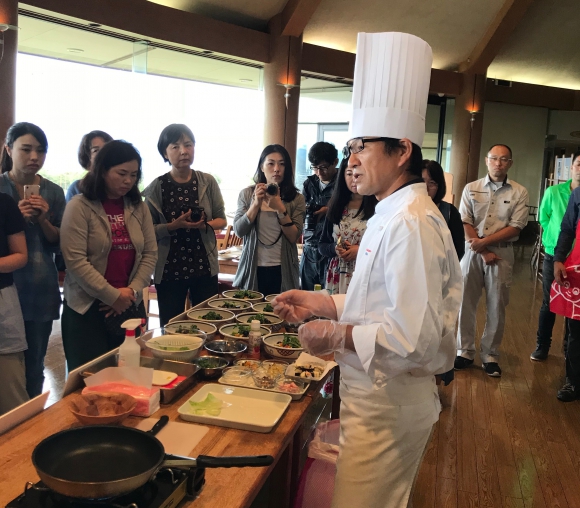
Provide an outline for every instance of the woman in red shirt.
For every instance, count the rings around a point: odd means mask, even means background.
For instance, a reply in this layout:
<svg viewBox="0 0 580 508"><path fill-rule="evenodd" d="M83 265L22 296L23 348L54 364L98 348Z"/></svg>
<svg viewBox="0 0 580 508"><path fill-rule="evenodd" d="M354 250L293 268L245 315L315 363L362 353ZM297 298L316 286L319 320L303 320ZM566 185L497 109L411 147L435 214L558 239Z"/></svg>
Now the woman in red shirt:
<svg viewBox="0 0 580 508"><path fill-rule="evenodd" d="M67 268L64 286L64 301L62 321L62 336L68 369L71 370L119 346L125 335L119 325L126 319L146 316L142 300L142 291L150 282L157 258L157 245L152 221L148 208L143 202L137 186L141 176L141 158L137 150L129 143L122 141L110 141L99 151L92 169L81 182L81 195L74 196L66 208L61 228L61 247Z"/></svg>

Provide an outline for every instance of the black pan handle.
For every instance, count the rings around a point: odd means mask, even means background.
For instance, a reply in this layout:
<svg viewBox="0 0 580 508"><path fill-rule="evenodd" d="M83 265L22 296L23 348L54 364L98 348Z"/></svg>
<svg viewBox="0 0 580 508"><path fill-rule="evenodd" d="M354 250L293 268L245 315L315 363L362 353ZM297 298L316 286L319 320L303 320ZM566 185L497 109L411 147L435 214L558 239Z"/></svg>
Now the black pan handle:
<svg viewBox="0 0 580 508"><path fill-rule="evenodd" d="M273 457L269 455L251 456L216 457L201 455L196 458L197 467L204 468L219 468L242 467L262 467L271 465L274 461Z"/></svg>
<svg viewBox="0 0 580 508"><path fill-rule="evenodd" d="M148 432L149 433L154 436L161 431L164 426L169 422L169 417L166 415L164 415L160 417L158 421Z"/></svg>

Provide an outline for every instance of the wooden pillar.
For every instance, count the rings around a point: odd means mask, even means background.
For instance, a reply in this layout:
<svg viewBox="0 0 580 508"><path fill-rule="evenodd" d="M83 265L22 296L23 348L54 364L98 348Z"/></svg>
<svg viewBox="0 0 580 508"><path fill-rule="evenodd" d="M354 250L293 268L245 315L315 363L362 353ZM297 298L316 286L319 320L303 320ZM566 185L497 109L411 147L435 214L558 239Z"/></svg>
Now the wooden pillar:
<svg viewBox="0 0 580 508"><path fill-rule="evenodd" d="M15 121L16 62L17 56L18 33L17 30L9 29L0 34L0 55L4 54L0 62L0 149L2 145L8 129ZM18 0L0 0L0 24L5 24L15 26L18 24Z"/></svg>
<svg viewBox="0 0 580 508"><path fill-rule="evenodd" d="M282 28L282 15L277 15L269 22L270 44L270 62L264 65L265 118L264 119L264 145L275 144L282 144L288 151L295 166L300 88L293 88L289 90L288 107L284 96L287 90L279 84L300 85L301 77L302 37L281 36Z"/></svg>
<svg viewBox="0 0 580 508"><path fill-rule="evenodd" d="M456 97L450 166L450 170L454 177L453 193L454 197L454 203L458 208L461 198L462 192L466 184L477 179L479 169L485 95L486 76L477 74L465 74L462 93Z"/></svg>

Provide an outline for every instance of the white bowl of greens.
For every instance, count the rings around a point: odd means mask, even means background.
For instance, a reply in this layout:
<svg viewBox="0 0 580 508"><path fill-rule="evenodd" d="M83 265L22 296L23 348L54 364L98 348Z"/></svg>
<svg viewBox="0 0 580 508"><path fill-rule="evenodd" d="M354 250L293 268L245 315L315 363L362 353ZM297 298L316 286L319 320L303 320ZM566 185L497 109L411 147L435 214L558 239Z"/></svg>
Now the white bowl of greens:
<svg viewBox="0 0 580 508"><path fill-rule="evenodd" d="M228 310L236 314L247 311L251 310L252 306L251 302L239 299L226 298L216 299L207 303L208 308L223 310Z"/></svg>
<svg viewBox="0 0 580 508"><path fill-rule="evenodd" d="M249 335L250 329L250 324L239 324L230 324L222 326L219 330L221 335L228 339L239 340L247 340ZM272 332L268 327L264 326L260 326L260 331L262 338L268 335Z"/></svg>
<svg viewBox="0 0 580 508"><path fill-rule="evenodd" d="M212 340L217 332L217 327L211 323L201 322L194 322L189 320L185 321L175 321L164 326L165 333L174 334L195 335L201 332L205 333L207 337L207 340Z"/></svg>
<svg viewBox="0 0 580 508"><path fill-rule="evenodd" d="M263 301L264 296L261 292L250 290L238 289L236 290L228 290L223 292L222 294L225 298L230 299L241 299L247 301L251 303Z"/></svg>
<svg viewBox="0 0 580 508"><path fill-rule="evenodd" d="M235 321L235 314L229 310L221 309L203 308L201 309L196 309L188 311L187 314L188 319L198 322L208 322L215 325L218 327Z"/></svg>

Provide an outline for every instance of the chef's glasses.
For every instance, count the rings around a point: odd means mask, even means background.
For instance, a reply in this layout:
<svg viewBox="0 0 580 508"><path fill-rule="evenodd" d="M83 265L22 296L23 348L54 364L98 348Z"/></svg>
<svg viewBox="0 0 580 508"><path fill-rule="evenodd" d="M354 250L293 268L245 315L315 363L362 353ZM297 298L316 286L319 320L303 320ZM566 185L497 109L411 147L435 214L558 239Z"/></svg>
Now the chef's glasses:
<svg viewBox="0 0 580 508"><path fill-rule="evenodd" d="M385 137L371 138L364 138L360 137L358 138L354 138L347 143L342 152L344 157L347 158L352 154L360 153L365 147L365 143L384 141L390 139Z"/></svg>

